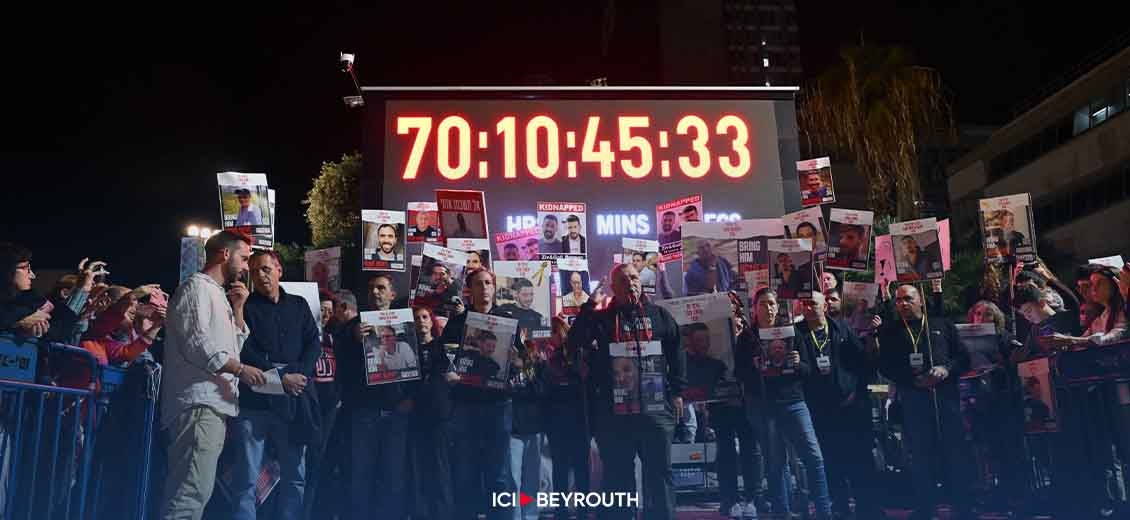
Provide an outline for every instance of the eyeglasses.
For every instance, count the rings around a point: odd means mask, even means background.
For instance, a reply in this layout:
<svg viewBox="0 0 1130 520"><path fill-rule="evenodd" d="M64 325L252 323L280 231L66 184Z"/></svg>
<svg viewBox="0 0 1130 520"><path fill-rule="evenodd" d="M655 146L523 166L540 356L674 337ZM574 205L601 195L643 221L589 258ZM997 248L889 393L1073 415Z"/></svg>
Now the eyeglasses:
<svg viewBox="0 0 1130 520"><path fill-rule="evenodd" d="M16 270L20 270L25 271L30 274L31 272L32 274L32 268L30 262L19 264L16 266Z"/></svg>

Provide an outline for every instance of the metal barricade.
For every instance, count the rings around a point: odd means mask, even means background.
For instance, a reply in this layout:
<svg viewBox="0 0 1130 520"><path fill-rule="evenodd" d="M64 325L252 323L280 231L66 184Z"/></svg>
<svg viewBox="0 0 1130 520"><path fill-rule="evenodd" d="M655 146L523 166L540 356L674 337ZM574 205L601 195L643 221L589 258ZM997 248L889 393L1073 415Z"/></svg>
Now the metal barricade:
<svg viewBox="0 0 1130 520"><path fill-rule="evenodd" d="M160 378L160 366L150 360L137 360L127 369L104 367L98 399L97 437L98 449L95 454L93 471L92 520L99 518L117 519L122 518L144 520L148 517L150 472L154 423Z"/></svg>

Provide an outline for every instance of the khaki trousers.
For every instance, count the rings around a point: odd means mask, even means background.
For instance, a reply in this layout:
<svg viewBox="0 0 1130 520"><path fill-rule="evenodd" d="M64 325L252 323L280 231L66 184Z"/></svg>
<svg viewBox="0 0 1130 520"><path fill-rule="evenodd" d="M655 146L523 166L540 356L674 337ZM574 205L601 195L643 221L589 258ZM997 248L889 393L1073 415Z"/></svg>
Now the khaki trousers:
<svg viewBox="0 0 1130 520"><path fill-rule="evenodd" d="M167 430L169 443L168 454L168 472L165 487L165 502L162 514L163 520L200 520L214 489L218 460L224 445L226 430L225 417L208 406L193 406L181 412Z"/></svg>

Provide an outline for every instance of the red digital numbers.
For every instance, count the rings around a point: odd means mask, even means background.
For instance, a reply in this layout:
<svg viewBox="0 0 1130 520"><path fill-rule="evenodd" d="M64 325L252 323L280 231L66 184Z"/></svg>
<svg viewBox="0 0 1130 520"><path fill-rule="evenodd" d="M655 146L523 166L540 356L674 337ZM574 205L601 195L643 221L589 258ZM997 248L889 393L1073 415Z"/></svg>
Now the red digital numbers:
<svg viewBox="0 0 1130 520"><path fill-rule="evenodd" d="M668 148L668 129L652 128L652 118L646 115L623 115L615 117L614 128L601 135L603 119L595 115L587 117L580 144L579 158L575 156L575 130L568 128L566 146L562 148L562 130L553 116L537 115L524 122L523 147L518 146L520 120L515 116L502 116L495 122L494 143L488 144L486 132L480 132L476 141L480 150L499 145L501 149L502 165L490 165L484 160L478 161L478 178L489 179L491 167L500 168L503 179L518 178L518 164L524 164L526 172L535 179L549 180L563 170L569 179L577 177L577 162L592 165L602 179L613 178L615 165L630 179L644 179L658 169L662 177L670 177L671 160L660 156L652 142L658 141L660 150ZM735 115L722 115L712 127L699 115L683 115L674 127L675 143L690 150L673 158L678 170L689 179L704 178L714 166L726 177L740 178L749 174L752 168L749 127L745 120ZM464 179L475 162L471 144L475 133L466 118L456 115L446 115L434 126L434 118L425 116L397 116L396 121L397 135L410 136L411 142L402 173L402 180L413 180L417 178L429 146L434 146L435 170L448 181ZM716 151L711 149L710 138L721 138L725 143ZM600 135L616 136L615 152L611 141L600 139Z"/></svg>

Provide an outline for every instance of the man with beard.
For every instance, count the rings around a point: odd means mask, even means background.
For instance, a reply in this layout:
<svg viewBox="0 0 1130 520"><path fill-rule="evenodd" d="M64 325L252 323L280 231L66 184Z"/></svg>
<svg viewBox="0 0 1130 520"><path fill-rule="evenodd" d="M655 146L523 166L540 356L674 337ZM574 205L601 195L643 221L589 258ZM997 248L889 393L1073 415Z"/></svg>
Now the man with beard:
<svg viewBox="0 0 1130 520"><path fill-rule="evenodd" d="M520 261L519 253L519 249L517 245L512 243L506 243L504 247L503 253L505 261Z"/></svg>
<svg viewBox="0 0 1130 520"><path fill-rule="evenodd" d="M567 235L561 239L561 253L583 254L586 252L586 240L584 236L580 234L580 218L576 215L569 215L566 219Z"/></svg>
<svg viewBox="0 0 1130 520"><path fill-rule="evenodd" d="M730 290L733 271L731 264L724 258L717 256L714 251L713 245L710 240L702 239L697 242L697 256L684 275L684 284L686 295L690 296L699 294L715 292L724 292Z"/></svg>
<svg viewBox="0 0 1130 520"><path fill-rule="evenodd" d="M787 299L796 297L797 293L804 290L804 276L794 268L791 256L787 253L780 253L777 257L777 269L775 275L775 290L783 298Z"/></svg>
<svg viewBox="0 0 1130 520"><path fill-rule="evenodd" d="M389 224L381 224L377 230L377 249L371 259L392 262L403 261L403 254L397 254L396 248L398 241L396 226Z"/></svg>
<svg viewBox="0 0 1130 520"><path fill-rule="evenodd" d="M819 171L809 171L802 176L802 199L805 204L810 204L817 203L829 196L829 191L828 187L824 185Z"/></svg>
<svg viewBox="0 0 1130 520"><path fill-rule="evenodd" d="M561 250L561 243L557 238L558 222L557 215L549 214L543 218L542 236L539 242L539 249L549 252Z"/></svg>
<svg viewBox="0 0 1130 520"><path fill-rule="evenodd" d="M511 289L515 296L515 302L499 306L500 310L510 313L519 321L519 329L524 329L528 332L548 328L548 323L542 323L546 320L540 313L533 309L536 292L531 281L524 278L515 278Z"/></svg>
<svg viewBox="0 0 1130 520"><path fill-rule="evenodd" d="M688 388L684 395L691 401L700 401L710 398L719 382L723 380L727 370L725 363L721 360L710 357L710 331L705 323L693 323L686 326L687 374Z"/></svg>
<svg viewBox="0 0 1130 520"><path fill-rule="evenodd" d="M676 215L673 211L665 211L661 218L661 231L658 236L659 244L676 243L681 241L681 227L675 227Z"/></svg>
<svg viewBox="0 0 1130 520"><path fill-rule="evenodd" d="M842 262L844 266L851 266L851 262L865 260L866 254L864 238L865 234L862 226L850 224L839 224L838 251L835 257L838 261Z"/></svg>

